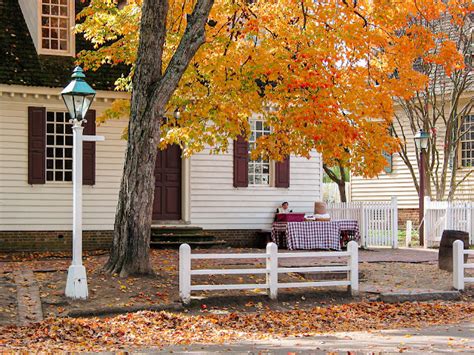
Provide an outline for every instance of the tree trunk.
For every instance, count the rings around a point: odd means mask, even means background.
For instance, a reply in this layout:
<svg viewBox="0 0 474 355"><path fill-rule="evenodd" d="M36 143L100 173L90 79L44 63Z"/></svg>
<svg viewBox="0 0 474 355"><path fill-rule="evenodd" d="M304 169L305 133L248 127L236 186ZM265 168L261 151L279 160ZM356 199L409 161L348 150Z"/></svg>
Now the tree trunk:
<svg viewBox="0 0 474 355"><path fill-rule="evenodd" d="M164 42L166 35L166 19L168 8L168 0L145 0L143 4L140 31L140 38L133 86L127 148L118 204L115 218L114 237L110 256L105 266L105 271L123 276L132 275L145 275L153 272L149 256L149 248L155 180L154 171L160 134L160 125L167 103L176 89L183 74L196 52L205 40L205 25L214 0L198 0L192 14L187 17L188 23L182 38L164 74L162 72L162 58Z"/></svg>
<svg viewBox="0 0 474 355"><path fill-rule="evenodd" d="M339 191L340 197L341 202L347 202L346 189L345 187L346 185L344 180L341 181L337 183Z"/></svg>

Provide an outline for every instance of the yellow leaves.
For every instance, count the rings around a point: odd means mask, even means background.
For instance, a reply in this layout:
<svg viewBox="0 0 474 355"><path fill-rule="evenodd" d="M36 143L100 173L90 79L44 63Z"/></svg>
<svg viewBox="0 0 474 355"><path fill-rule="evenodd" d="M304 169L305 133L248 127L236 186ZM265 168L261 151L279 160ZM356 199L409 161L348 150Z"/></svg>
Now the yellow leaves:
<svg viewBox="0 0 474 355"><path fill-rule="evenodd" d="M262 156L280 160L290 153L307 157L314 148L320 152L328 165L338 159L358 175L374 176L384 168L382 151L395 151L396 141L386 133L393 116L392 98L396 96L408 99L428 85L429 77L413 67L415 59L429 65L441 65L448 74L464 68L462 57L449 36L426 26L426 21L436 21L448 12L453 15L452 22L460 26L473 3L467 0L451 0L447 3L435 0L410 0L396 3L388 0L362 0L353 6L337 1L260 1L256 2L216 0L206 30L206 42L200 49L182 79L164 114L168 119L161 128L161 147L174 143L183 147L186 157L210 145L212 153L225 151L230 141L239 135L249 136L248 118L254 114L261 114L272 129L272 135L259 139L253 158ZM117 9L114 2L94 0L79 16L85 21L77 27L98 49L80 53L80 59L85 66L94 70L107 62L113 65L124 63L132 65L129 74L116 80L118 90L130 91L137 48L141 1L130 1L121 9ZM186 28L186 15L192 11L193 2L175 0L170 2L163 69L165 69ZM126 117L130 108L127 102L116 100L98 121ZM179 119L172 118L176 108L182 113ZM265 110L269 106L278 107L271 114Z"/></svg>

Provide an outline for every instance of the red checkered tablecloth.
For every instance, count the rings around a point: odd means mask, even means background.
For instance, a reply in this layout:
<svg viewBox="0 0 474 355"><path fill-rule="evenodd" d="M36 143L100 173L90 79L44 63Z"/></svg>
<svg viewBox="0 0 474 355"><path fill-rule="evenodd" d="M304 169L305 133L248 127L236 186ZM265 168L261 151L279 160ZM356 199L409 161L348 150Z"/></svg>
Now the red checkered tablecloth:
<svg viewBox="0 0 474 355"><path fill-rule="evenodd" d="M288 248L289 250L302 249L326 249L339 250L350 240L354 240L359 241L360 238L358 224L356 220L333 220L335 221L323 222L312 221L302 222L273 222L271 235L272 241L282 248Z"/></svg>
<svg viewBox="0 0 474 355"><path fill-rule="evenodd" d="M333 221L338 223L340 227L341 239L341 246L346 246L349 241L353 240L357 242L361 241L360 240L360 236L358 222L357 220L335 220Z"/></svg>

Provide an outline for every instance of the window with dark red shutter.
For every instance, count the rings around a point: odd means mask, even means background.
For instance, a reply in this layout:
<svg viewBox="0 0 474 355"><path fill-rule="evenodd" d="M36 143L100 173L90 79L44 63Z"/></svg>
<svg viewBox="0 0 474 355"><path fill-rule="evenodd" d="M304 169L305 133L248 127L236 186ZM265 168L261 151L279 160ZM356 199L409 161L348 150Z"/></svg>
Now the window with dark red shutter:
<svg viewBox="0 0 474 355"><path fill-rule="evenodd" d="M96 154L95 142L83 142L83 185L95 185L95 176ZM84 125L83 135L96 135L96 110L89 110L87 113L85 118L87 122Z"/></svg>
<svg viewBox="0 0 474 355"><path fill-rule="evenodd" d="M45 166L46 160L45 156L46 150L46 110L42 107L28 107L28 184L45 184Z"/></svg>
<svg viewBox="0 0 474 355"><path fill-rule="evenodd" d="M275 187L282 188L288 188L290 185L290 159L288 156L286 159L280 162L276 162L275 165Z"/></svg>
<svg viewBox="0 0 474 355"><path fill-rule="evenodd" d="M245 138L240 135L234 142L234 150L233 179L233 183L234 187L248 187L248 177L249 145Z"/></svg>

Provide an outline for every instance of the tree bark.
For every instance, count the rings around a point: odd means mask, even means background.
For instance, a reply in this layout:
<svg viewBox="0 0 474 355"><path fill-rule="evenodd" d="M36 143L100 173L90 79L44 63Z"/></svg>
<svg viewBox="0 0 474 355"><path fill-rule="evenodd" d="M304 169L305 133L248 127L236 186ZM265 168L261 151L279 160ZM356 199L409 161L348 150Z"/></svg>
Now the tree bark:
<svg viewBox="0 0 474 355"><path fill-rule="evenodd" d="M166 35L166 19L168 8L168 0L145 0L143 4L140 31L140 39L133 85L130 119L128 129L128 141L124 167L115 219L113 242L109 258L104 269L110 273L116 273L121 276L134 275L144 275L153 273L149 255L149 249L155 181L154 171L160 134L160 124L168 102L176 89L183 74L196 52L205 40L205 25L214 0L198 0L193 12L188 18L188 24L179 45L163 75L162 70L162 59L164 42Z"/></svg>
<svg viewBox="0 0 474 355"><path fill-rule="evenodd" d="M345 179L345 172L344 168L340 163L338 166L341 175L340 179L326 164L323 164L323 168L326 173L331 180L335 182L338 186L340 197L341 202L347 202L347 199L345 187L346 182Z"/></svg>

